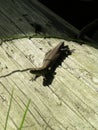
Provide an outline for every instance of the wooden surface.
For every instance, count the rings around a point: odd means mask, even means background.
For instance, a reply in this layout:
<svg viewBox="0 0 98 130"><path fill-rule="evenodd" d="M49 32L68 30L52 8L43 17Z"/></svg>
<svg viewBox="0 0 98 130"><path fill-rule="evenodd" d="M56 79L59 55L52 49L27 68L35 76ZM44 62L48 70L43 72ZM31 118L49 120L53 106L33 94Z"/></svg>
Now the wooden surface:
<svg viewBox="0 0 98 130"><path fill-rule="evenodd" d="M41 29L38 28L38 29L40 33L40 36L50 36L48 37L52 36L55 37L68 38L69 36L74 37L79 31L67 22L62 19L46 8L42 5L40 4L42 3L37 2L37 0L17 0L1 0L0 3L0 38L19 38L24 37L31 36L35 37L37 35L39 36L37 33L36 35L36 25L39 25Z"/></svg>
<svg viewBox="0 0 98 130"><path fill-rule="evenodd" d="M22 1L6 0L5 1L1 0L0 9L0 16L2 16L0 20L0 31L1 40L0 51L0 130L4 129L5 122L10 100L12 89L14 89L14 95L13 99L10 113L8 121L7 130L17 130L21 121L24 112L28 101L31 98L31 102L26 117L22 130L98 130L98 52L97 47L86 45L88 44L80 45L71 41L69 42L63 39L53 38L34 38L35 34L35 28L32 28L29 22L24 20L21 14L24 13L24 14L28 12L29 15L28 18L32 19L31 15L33 10L37 10L34 13L38 11L38 9L35 5L41 5L34 1L34 7L31 6L30 0L27 3L26 0ZM39 77L35 82L30 80L34 75L30 74L29 71L23 72L17 72L5 77L1 77L15 70L22 70L28 68L41 66L44 57L46 52L56 46L60 41L64 41L65 45L68 45L71 50L75 49L73 53L69 57L65 59L61 66L56 69L56 74L52 84L48 87L43 86L43 77ZM74 31L65 31L67 33L63 33L64 31L58 30L58 26L53 26L47 31L49 36L52 32L55 37L56 31L58 37L60 36L67 37L72 36L79 31L72 29ZM17 20L20 16L23 20L21 25ZM46 15L44 15L44 10L39 12L43 14L42 21L43 22ZM32 38L27 38L31 29L32 34L33 32ZM9 37L14 40L1 41ZM57 17L60 25L62 24L62 20ZM65 24L64 27L70 28L71 26ZM37 17L35 19L37 22L38 15L33 15ZM42 31L39 35L43 34L46 35ZM8 22L12 20L12 24ZM51 11L49 15L52 15ZM19 29L22 30L19 33Z"/></svg>
<svg viewBox="0 0 98 130"><path fill-rule="evenodd" d="M81 46L75 43L65 41L65 45L69 45L70 49L75 49L74 53L70 56L62 63L62 68L61 66L57 68L55 78L52 83L49 87L44 87L42 84L43 80L42 76L35 81L30 81L33 75L28 72L17 72L11 75L4 78L0 78L0 117L1 117L0 126L3 130L3 127L9 103L10 95L12 88L14 88L14 97L11 110L9 123L8 130L13 130L17 128L21 119L24 110L27 103L28 99L31 99L31 102L24 126L24 129L29 130L33 129L37 130L42 129L52 129L57 130L62 129L60 130L70 129L68 130L78 129L83 130L83 129L87 130L91 129L92 130L98 129L98 89L98 51L95 49L86 45ZM3 43L0 47L0 76L7 74L12 71L15 70L29 68L27 67L41 66L42 61L46 52L53 47L58 44L61 40L57 39L50 39L34 38L30 40L23 38L25 39L15 40L8 42Z"/></svg>

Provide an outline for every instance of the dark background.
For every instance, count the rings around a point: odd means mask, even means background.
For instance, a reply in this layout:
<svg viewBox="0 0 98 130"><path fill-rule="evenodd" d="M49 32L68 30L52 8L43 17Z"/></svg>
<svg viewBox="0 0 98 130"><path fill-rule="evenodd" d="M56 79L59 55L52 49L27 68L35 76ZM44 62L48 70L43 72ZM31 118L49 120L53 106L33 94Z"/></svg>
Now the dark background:
<svg viewBox="0 0 98 130"><path fill-rule="evenodd" d="M59 0L39 0L40 2L49 8L58 15L74 26L80 30L83 27L87 24L93 21L94 19L98 18L98 9L97 9L98 7L97 0L96 1L94 0L63 0L65 1Z"/></svg>

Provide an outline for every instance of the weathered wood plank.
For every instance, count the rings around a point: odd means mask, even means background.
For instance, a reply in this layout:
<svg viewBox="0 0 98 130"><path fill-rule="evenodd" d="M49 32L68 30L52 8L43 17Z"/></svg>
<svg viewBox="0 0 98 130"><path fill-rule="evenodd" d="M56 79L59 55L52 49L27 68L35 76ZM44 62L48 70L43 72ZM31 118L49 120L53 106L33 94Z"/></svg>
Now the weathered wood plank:
<svg viewBox="0 0 98 130"><path fill-rule="evenodd" d="M34 0L28 0L30 1L24 0L16 0L18 1L12 0L1 0L0 5L0 38L7 38L5 39L12 38L17 38L31 36L39 36L39 34L39 32L41 37L41 35L48 36L61 37L65 38L69 38L69 36L74 37L79 31L74 27L62 19L60 18L52 12L39 3L38 1ZM38 33L36 33L37 31Z"/></svg>
<svg viewBox="0 0 98 130"><path fill-rule="evenodd" d="M67 38L73 37L80 32L78 30L42 5L38 1L34 0L16 0L1 0L0 3L0 130L4 129L5 122L10 100L11 91L14 87L14 97L12 103L10 114L7 127L7 130L17 130L19 126L29 98L31 99L31 103L29 107L29 111L27 113L23 129L26 130L89 130L97 130L98 128L98 79L98 50L94 46L82 45L82 46L74 42L65 41L65 45L68 45L70 49L75 49L75 51L63 62L61 66L56 69L57 73L52 83L49 87L44 87L42 83L44 78L40 77L35 81L30 80L34 75L30 74L29 71L23 72L17 72L7 76L1 77L15 70L20 70L33 67L38 67L42 65L42 62L46 52L55 46L61 41ZM64 39L48 38L34 38L37 36L42 37L48 36L59 37ZM2 40L11 38L12 40L2 42ZM32 36L33 38L28 38L28 36ZM38 24L39 28L36 26Z"/></svg>
<svg viewBox="0 0 98 130"><path fill-rule="evenodd" d="M26 105L29 98L31 99L31 103L29 109L23 129L29 129L29 130L33 129L37 130L38 129L53 129L57 130L61 129L63 130L67 129L72 130L81 129L89 130L89 129L93 130L98 129L98 123L97 125L98 119L98 96L97 92L98 86L97 78L98 74L97 71L98 71L97 67L96 67L98 63L97 58L98 53L96 49L93 48L86 45L81 46L73 42L69 42L65 41L65 45L69 45L70 49L75 49L72 55L67 58L62 64L62 67L58 67L56 71L57 73L50 87L43 87L42 82L42 76L35 81L30 81L33 75L28 72L17 72L11 75L4 78L0 78L1 94L4 93L5 101L3 102L1 97L1 101L2 107L5 106L4 109L0 108L2 113L1 117L3 122L0 124L0 128L3 128L5 119L5 113L7 112L9 99L9 92L10 94L13 87L14 89L14 95L13 104L11 109L10 120L8 126L9 129L17 129L21 120L22 115ZM1 64L0 69L0 76L8 73L14 70L27 68L35 66L41 66L42 61L46 52L54 46L60 42L60 39L50 39L36 38L28 39L23 39L17 40L13 40L10 42L4 42L0 47L0 60ZM93 66L93 61L95 67L88 67L88 65ZM94 78L96 78L96 82L92 82ZM83 63L82 61L83 58Z"/></svg>

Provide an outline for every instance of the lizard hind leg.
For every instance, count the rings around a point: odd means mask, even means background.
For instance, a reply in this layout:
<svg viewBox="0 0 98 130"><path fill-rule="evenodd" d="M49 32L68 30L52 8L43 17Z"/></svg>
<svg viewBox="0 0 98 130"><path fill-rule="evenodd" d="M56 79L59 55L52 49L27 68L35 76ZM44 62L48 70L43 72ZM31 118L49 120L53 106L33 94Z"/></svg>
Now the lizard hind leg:
<svg viewBox="0 0 98 130"><path fill-rule="evenodd" d="M34 81L39 77L41 77L39 75L35 75L34 77L30 79L30 81Z"/></svg>

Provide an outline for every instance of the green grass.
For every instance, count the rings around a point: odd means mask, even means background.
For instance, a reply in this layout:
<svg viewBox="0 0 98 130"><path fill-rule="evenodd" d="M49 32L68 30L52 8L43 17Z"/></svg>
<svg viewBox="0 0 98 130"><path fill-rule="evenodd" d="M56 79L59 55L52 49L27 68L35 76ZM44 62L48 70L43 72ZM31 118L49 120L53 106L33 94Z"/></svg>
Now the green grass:
<svg viewBox="0 0 98 130"><path fill-rule="evenodd" d="M10 101L10 102L7 114L6 119L4 130L6 130L8 121L8 119L11 107L13 96L13 89L12 91Z"/></svg>
<svg viewBox="0 0 98 130"><path fill-rule="evenodd" d="M23 127L24 122L26 117L27 111L28 111L31 100L29 99L28 103L27 103L25 111L24 111L22 119L19 127L18 130L21 130ZM13 89L12 91L10 101L10 102L7 114L5 123L4 130L7 130L7 126L10 112L12 103L13 95Z"/></svg>
<svg viewBox="0 0 98 130"><path fill-rule="evenodd" d="M25 120L26 115L31 101L30 98L27 104L26 109L27 110L25 110L21 121L20 126L18 129L19 130L21 130L23 126L23 124Z"/></svg>

